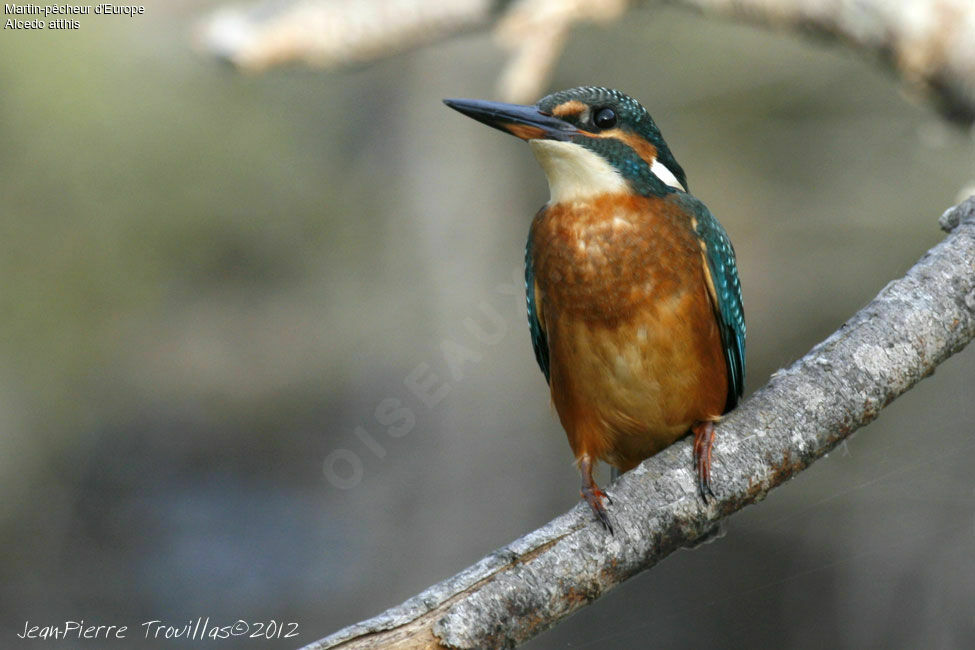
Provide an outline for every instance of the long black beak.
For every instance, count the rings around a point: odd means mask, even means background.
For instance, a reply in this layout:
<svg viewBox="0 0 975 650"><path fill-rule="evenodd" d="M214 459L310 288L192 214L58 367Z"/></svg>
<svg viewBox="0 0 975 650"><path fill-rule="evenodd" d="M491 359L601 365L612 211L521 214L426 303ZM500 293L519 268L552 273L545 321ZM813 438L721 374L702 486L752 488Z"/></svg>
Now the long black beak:
<svg viewBox="0 0 975 650"><path fill-rule="evenodd" d="M569 123L540 111L538 107L468 99L443 99L446 105L482 123L526 140L537 139L547 139L565 141L572 135L578 132L577 128Z"/></svg>

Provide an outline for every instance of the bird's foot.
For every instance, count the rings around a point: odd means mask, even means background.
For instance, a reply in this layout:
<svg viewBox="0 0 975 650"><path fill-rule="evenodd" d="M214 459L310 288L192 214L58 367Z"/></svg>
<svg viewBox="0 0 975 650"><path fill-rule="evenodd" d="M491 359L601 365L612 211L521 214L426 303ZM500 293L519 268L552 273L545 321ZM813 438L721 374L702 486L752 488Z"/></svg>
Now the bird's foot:
<svg viewBox="0 0 975 650"><path fill-rule="evenodd" d="M714 421L702 421L693 425L694 442L693 455L698 478L698 486L703 500L707 503L710 498L716 498L712 488L711 481L712 448L714 440Z"/></svg>
<svg viewBox="0 0 975 650"><path fill-rule="evenodd" d="M593 463L589 455L583 455L579 462L579 466L583 479L580 495L588 504L603 528L613 535L614 531L606 509L603 503L604 499L612 506L612 498L602 490L595 482L592 475Z"/></svg>
<svg viewBox="0 0 975 650"><path fill-rule="evenodd" d="M581 493L582 498L587 502L600 524L612 535L614 531L606 509L603 503L603 498L610 504L612 504L612 498L593 483L592 487L583 486Z"/></svg>

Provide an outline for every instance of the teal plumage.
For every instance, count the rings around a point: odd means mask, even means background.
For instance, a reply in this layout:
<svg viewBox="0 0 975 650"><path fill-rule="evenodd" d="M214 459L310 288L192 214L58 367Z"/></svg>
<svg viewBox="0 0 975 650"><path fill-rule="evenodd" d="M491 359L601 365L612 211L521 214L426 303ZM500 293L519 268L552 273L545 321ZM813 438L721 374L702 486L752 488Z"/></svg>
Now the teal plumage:
<svg viewBox="0 0 975 650"><path fill-rule="evenodd" d="M716 310L728 372L729 389L725 412L732 410L743 393L745 372L745 348L746 328L740 284L734 248L725 230L704 204L689 194L681 193L677 198L687 211L695 216L697 237L702 241L715 292Z"/></svg>
<svg viewBox="0 0 975 650"><path fill-rule="evenodd" d="M550 376L548 342L539 320L537 312L534 283L534 275L532 261L532 253L531 238L529 238L525 251L525 276L527 313L532 345L537 362L548 383Z"/></svg>

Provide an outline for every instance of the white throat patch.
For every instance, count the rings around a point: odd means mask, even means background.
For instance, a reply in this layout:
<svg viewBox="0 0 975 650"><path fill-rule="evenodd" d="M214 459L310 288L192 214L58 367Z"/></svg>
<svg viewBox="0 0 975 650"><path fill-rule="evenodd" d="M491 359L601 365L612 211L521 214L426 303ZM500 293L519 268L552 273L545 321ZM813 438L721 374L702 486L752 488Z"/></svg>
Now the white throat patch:
<svg viewBox="0 0 975 650"><path fill-rule="evenodd" d="M547 177L551 196L550 203L583 201L602 194L626 192L628 188L626 181L618 171L598 155L582 146L569 142L551 140L533 139L528 142Z"/></svg>

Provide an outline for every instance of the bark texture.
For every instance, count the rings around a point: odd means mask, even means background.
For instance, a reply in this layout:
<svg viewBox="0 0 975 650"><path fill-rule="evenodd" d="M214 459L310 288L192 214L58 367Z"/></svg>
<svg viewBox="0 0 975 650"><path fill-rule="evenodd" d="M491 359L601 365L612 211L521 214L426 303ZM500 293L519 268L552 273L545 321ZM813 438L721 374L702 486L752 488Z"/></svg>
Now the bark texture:
<svg viewBox="0 0 975 650"><path fill-rule="evenodd" d="M197 29L197 42L202 50L247 71L259 71L275 65L298 62L326 68L370 61L476 29L492 29L499 44L511 54L498 79L500 99L528 103L545 94L550 76L573 26L583 23L617 21L633 6L653 7L666 3L777 29L785 29L843 43L884 63L897 72L910 88L931 99L946 118L970 125L975 119L975 2L968 0L643 0L360 0L351 3L337 0L265 0L246 7L223 7L206 18Z"/></svg>

